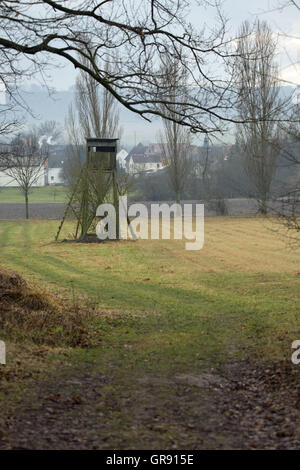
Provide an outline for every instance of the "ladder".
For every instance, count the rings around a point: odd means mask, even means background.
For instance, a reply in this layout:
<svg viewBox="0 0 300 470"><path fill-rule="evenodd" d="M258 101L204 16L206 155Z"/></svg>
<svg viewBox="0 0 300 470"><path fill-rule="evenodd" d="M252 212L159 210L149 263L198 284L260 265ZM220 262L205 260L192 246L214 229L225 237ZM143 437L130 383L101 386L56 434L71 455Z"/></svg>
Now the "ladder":
<svg viewBox="0 0 300 470"><path fill-rule="evenodd" d="M55 241L57 241L64 223L70 209L74 197L77 190L78 185L82 175L84 167L83 166L78 177L72 193L68 203L67 205L62 219L55 237Z"/></svg>

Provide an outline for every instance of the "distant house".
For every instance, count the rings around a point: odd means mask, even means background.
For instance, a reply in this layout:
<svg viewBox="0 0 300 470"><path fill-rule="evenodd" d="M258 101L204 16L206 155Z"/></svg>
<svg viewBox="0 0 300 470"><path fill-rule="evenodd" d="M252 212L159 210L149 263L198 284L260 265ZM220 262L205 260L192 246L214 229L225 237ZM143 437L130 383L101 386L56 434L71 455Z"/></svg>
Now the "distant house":
<svg viewBox="0 0 300 470"><path fill-rule="evenodd" d="M55 185L64 184L63 169L61 168L48 168L47 178L48 182L47 180L48 185Z"/></svg>
<svg viewBox="0 0 300 470"><path fill-rule="evenodd" d="M162 156L157 154L148 154L146 155L131 155L129 161L129 173L134 174L144 172L154 172L158 170L163 168Z"/></svg>
<svg viewBox="0 0 300 470"><path fill-rule="evenodd" d="M126 157L128 156L128 152L124 149L121 149L117 154L117 161L119 165L120 168L125 169L126 169Z"/></svg>
<svg viewBox="0 0 300 470"><path fill-rule="evenodd" d="M133 148L126 158L126 167L128 172L133 175L143 173L152 173L158 171L162 169L166 166L161 150L161 146L158 144L149 144L148 146L144 146L144 145L140 143Z"/></svg>

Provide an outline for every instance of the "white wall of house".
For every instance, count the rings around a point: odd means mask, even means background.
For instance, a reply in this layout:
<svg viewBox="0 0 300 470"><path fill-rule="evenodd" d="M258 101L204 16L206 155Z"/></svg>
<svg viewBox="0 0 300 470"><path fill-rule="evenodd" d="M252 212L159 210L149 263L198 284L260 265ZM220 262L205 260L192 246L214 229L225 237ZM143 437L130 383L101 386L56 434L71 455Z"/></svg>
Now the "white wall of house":
<svg viewBox="0 0 300 470"><path fill-rule="evenodd" d="M17 181L5 171L0 171L0 187L19 187L19 185ZM45 171L42 167L39 171L36 181L33 186L34 187L41 187L45 186Z"/></svg>
<svg viewBox="0 0 300 470"><path fill-rule="evenodd" d="M48 168L48 183L49 185L54 184L63 184L64 182L64 180L62 176L62 168Z"/></svg>
<svg viewBox="0 0 300 470"><path fill-rule="evenodd" d="M129 162L129 174L133 174L141 172L152 171L154 172L159 170L163 168L165 166L160 162L151 162L135 163L132 158L131 158Z"/></svg>
<svg viewBox="0 0 300 470"><path fill-rule="evenodd" d="M117 160L121 168L126 169L126 158L128 154L128 153L124 148L117 153Z"/></svg>
<svg viewBox="0 0 300 470"><path fill-rule="evenodd" d="M152 171L156 171L161 168L162 168L162 164L160 163L150 162L147 162L143 163L137 163L133 164L134 173L135 172Z"/></svg>
<svg viewBox="0 0 300 470"><path fill-rule="evenodd" d="M134 164L132 159L131 157L128 163L128 171L130 175L131 173L131 176L134 172Z"/></svg>

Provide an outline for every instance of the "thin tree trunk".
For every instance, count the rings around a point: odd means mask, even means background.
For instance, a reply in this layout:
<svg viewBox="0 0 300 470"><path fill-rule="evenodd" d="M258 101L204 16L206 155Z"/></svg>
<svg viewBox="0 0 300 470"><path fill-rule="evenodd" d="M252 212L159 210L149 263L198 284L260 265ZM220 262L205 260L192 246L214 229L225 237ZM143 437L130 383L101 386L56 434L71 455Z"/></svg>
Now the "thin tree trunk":
<svg viewBox="0 0 300 470"><path fill-rule="evenodd" d="M267 209L267 197L266 195L262 195L262 197L260 203L260 211L262 215L267 215L268 210Z"/></svg>
<svg viewBox="0 0 300 470"><path fill-rule="evenodd" d="M25 215L26 219L29 219L29 211L28 196L28 189L25 189Z"/></svg>

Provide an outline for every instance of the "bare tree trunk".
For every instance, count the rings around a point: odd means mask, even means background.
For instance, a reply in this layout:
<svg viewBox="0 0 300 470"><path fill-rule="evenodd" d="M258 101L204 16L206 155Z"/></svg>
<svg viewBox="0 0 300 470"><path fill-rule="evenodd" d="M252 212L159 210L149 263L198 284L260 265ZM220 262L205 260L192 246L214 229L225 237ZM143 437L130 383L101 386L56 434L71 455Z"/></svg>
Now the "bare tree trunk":
<svg viewBox="0 0 300 470"><path fill-rule="evenodd" d="M267 204L267 195L262 193L260 201L260 213L263 215L267 215L268 211Z"/></svg>
<svg viewBox="0 0 300 470"><path fill-rule="evenodd" d="M28 191L29 193L28 188L24 188L25 202L25 218L28 219L29 219L29 208L28 193Z"/></svg>

